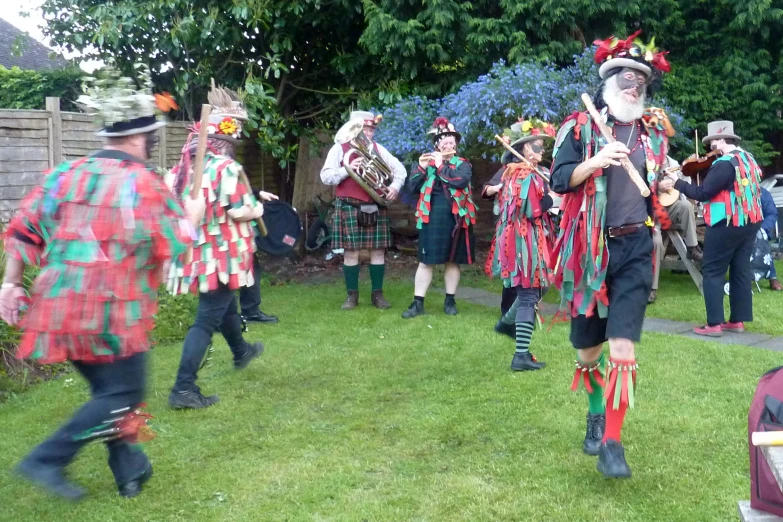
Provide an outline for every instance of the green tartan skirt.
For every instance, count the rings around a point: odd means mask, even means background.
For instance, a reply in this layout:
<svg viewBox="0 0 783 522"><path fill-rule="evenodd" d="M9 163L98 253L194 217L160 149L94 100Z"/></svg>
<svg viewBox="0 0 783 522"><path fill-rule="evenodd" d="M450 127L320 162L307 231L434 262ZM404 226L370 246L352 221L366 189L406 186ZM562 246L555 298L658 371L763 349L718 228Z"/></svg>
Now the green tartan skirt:
<svg viewBox="0 0 783 522"><path fill-rule="evenodd" d="M379 250L388 248L392 246L390 223L386 209L379 206L378 218L375 225L367 227L361 226L358 221L359 206L366 203L352 198L336 198L332 227L332 249L341 249L348 251L363 250Z"/></svg>
<svg viewBox="0 0 783 522"><path fill-rule="evenodd" d="M422 263L429 265L436 265L451 262L459 264L472 264L475 259L475 241L472 224L468 229L460 227L455 234L456 220L452 210L452 200L441 194L436 195L433 190L429 222L422 225L418 238L418 260Z"/></svg>

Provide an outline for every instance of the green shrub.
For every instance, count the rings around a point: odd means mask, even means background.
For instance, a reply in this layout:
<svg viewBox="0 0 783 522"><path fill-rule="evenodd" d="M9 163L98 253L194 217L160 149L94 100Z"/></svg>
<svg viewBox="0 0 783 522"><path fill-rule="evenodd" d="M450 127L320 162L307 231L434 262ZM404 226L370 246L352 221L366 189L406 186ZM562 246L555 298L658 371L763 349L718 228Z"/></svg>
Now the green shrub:
<svg viewBox="0 0 783 522"><path fill-rule="evenodd" d="M152 333L152 339L157 343L179 342L183 340L195 317L198 304L198 298L192 294L173 296L166 292L165 288L160 288L158 296L158 313L155 318L155 328Z"/></svg>

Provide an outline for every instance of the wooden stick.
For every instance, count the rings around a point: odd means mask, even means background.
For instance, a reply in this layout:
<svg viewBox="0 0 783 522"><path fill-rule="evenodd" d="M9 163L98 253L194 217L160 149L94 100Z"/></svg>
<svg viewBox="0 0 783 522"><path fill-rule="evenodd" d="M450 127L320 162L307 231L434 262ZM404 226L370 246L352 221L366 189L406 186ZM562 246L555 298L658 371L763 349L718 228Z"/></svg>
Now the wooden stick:
<svg viewBox="0 0 783 522"><path fill-rule="evenodd" d="M772 431L770 432L753 432L751 435L751 441L754 446L783 446L783 431Z"/></svg>
<svg viewBox="0 0 783 522"><path fill-rule="evenodd" d="M545 181L549 184L550 183L550 179L533 165L533 164L507 143L498 135L494 135L495 139L516 157L529 166Z"/></svg>
<svg viewBox="0 0 783 522"><path fill-rule="evenodd" d="M259 232L262 237L266 237L268 234L268 230L262 217L259 217L256 221L259 231ZM253 190L250 184L247 176L243 168L240 168L240 178L243 183L250 194L253 194Z"/></svg>
<svg viewBox="0 0 783 522"><path fill-rule="evenodd" d="M202 107L200 125L198 136L197 148L194 162L190 195L191 199L195 199L201 196L204 163L207 145L209 120L211 113L213 107L209 104L203 104ZM193 259L193 248L191 244L187 250L185 259L187 264L191 263Z"/></svg>
<svg viewBox="0 0 783 522"><path fill-rule="evenodd" d="M588 95L584 93L581 98L592 118L594 122L598 127L607 143L611 143L616 141L610 130L604 122ZM647 197L651 194L649 188L639 173L627 157L619 161L629 175L643 197Z"/></svg>

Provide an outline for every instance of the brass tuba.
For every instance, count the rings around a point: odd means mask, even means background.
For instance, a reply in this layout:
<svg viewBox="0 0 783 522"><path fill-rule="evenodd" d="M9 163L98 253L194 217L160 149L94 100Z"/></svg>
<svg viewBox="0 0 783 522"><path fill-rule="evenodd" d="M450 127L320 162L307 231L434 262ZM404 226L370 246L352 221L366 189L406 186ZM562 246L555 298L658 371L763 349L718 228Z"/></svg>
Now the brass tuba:
<svg viewBox="0 0 783 522"><path fill-rule="evenodd" d="M341 145L347 143L352 147L343 156L342 164L351 178L359 184L378 205L385 206L389 203L389 187L393 181L393 174L390 168L377 153L372 143L363 132L364 120L357 119L348 122L341 127L335 136L334 142ZM362 164L355 172L349 164L358 156L362 160Z"/></svg>

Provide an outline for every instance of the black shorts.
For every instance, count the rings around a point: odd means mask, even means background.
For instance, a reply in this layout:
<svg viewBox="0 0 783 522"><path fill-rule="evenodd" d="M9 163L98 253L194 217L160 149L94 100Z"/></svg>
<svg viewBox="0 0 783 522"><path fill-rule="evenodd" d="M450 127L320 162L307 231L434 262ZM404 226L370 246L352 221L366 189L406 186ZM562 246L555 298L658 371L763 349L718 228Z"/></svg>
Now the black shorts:
<svg viewBox="0 0 783 522"><path fill-rule="evenodd" d="M601 344L611 338L623 338L636 342L640 341L647 301L651 290L653 274L652 257L653 245L651 231L646 227L635 232L608 240L608 248L610 253L605 282L607 286L609 305L607 318L600 318L597 311L590 317L580 315L571 319L570 341L575 349L589 348Z"/></svg>

